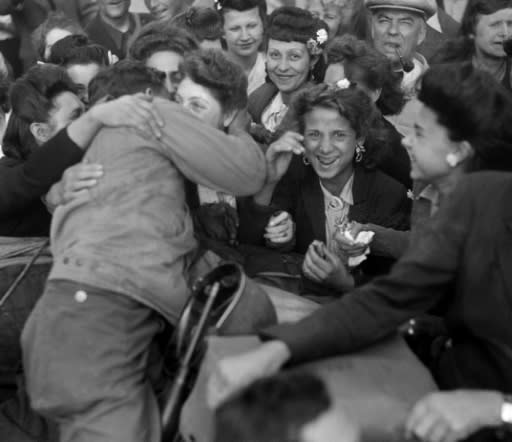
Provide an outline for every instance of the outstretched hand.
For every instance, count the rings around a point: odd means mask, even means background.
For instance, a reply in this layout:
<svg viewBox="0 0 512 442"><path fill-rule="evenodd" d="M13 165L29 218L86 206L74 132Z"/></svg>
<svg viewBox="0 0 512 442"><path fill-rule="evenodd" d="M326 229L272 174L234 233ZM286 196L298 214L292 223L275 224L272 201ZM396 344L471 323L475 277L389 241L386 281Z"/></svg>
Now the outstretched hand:
<svg viewBox="0 0 512 442"><path fill-rule="evenodd" d="M290 355L288 348L282 341L269 341L256 349L242 354L225 358L220 360L215 370L212 374L208 382L207 391L207 403L211 408L215 408L228 397L236 391L248 385L252 382L260 378L276 373L285 362L289 359Z"/></svg>
<svg viewBox="0 0 512 442"><path fill-rule="evenodd" d="M500 413L503 397L500 393L491 391L456 390L456 391L432 393L419 401L414 407L407 420L405 429L407 437L424 442L454 442L461 441L483 428L501 425Z"/></svg>

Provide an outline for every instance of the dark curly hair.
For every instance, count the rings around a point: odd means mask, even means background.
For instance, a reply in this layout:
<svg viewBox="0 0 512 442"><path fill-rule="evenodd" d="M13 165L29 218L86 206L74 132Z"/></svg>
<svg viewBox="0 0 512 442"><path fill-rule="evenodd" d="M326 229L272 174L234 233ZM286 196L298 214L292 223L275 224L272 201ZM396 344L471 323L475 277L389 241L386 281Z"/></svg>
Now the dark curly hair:
<svg viewBox="0 0 512 442"><path fill-rule="evenodd" d="M512 95L488 73L473 67L470 62L443 64L432 66L423 76L418 97L420 101L437 115L438 122L448 130L449 137L454 141L468 141L476 152L467 168L472 171L488 169L512 171L512 126L509 119L512 114Z"/></svg>
<svg viewBox="0 0 512 442"><path fill-rule="evenodd" d="M215 442L273 442L298 441L302 439L300 436L305 426L316 420L330 409L333 403L324 381L315 374L297 371L286 372L258 380L235 394L216 409L215 414Z"/></svg>
<svg viewBox="0 0 512 442"><path fill-rule="evenodd" d="M201 42L205 40L217 40L221 38L223 34L221 17L214 9L210 8L190 7L188 10L175 17L171 22L175 25L185 29L195 36L197 41Z"/></svg>
<svg viewBox="0 0 512 442"><path fill-rule="evenodd" d="M438 51L436 55L432 58L432 63L445 63L467 61L471 59L475 52L475 46L473 37L476 27L481 15L489 15L494 13L501 9L512 8L512 0L469 0L462 19L458 37L447 41Z"/></svg>
<svg viewBox="0 0 512 442"><path fill-rule="evenodd" d="M327 25L322 21L313 17L309 11L299 8L291 6L284 6L274 10L268 19L266 33L266 42L271 39L288 42L296 41L306 44L309 39L315 39L318 30L323 29L328 30Z"/></svg>
<svg viewBox="0 0 512 442"><path fill-rule="evenodd" d="M91 80L89 87L89 95L90 103L93 104L106 97L113 99L126 95L144 92L149 88L157 95L164 93L165 89L162 75L154 69L145 66L142 62L131 60L122 60L108 67Z"/></svg>
<svg viewBox="0 0 512 442"><path fill-rule="evenodd" d="M191 51L198 49L198 43L194 36L186 30L175 25L166 25L165 32L158 32L154 31L146 33L141 32L129 49L130 58L135 60L144 62L156 52L165 51L171 51L183 55Z"/></svg>
<svg viewBox="0 0 512 442"><path fill-rule="evenodd" d="M396 115L401 111L405 103L405 98L404 93L401 88L400 80L394 72L390 61L367 43L351 35L344 36L335 38L329 42L326 52L327 56L327 64L342 63L344 67L347 79L351 82L359 83L372 91L381 90L381 94L376 104L383 115Z"/></svg>
<svg viewBox="0 0 512 442"><path fill-rule="evenodd" d="M86 35L75 34L65 37L54 44L51 50L50 56L48 62L66 67L71 65L82 64L89 64L93 63L106 67L109 63L108 50L102 46L91 42Z"/></svg>
<svg viewBox="0 0 512 442"><path fill-rule="evenodd" d="M345 89L341 89L323 84L319 84L303 89L293 97L289 110L290 116L285 119L293 125L285 129L295 129L300 133L304 133L305 127L305 116L315 108L333 109L349 122L357 137L365 139L371 138L374 140L385 136L380 118L380 114L367 94L354 84ZM368 168L375 168L384 154L382 149L377 149L378 143L372 143L373 150L366 149L362 165ZM281 134L285 128L280 129Z"/></svg>
<svg viewBox="0 0 512 442"><path fill-rule="evenodd" d="M66 30L73 34L85 34L79 23L71 19L62 12L50 12L45 21L34 30L31 35L31 42L37 53L40 60L45 61L44 55L46 47L46 37L53 29L61 29Z"/></svg>
<svg viewBox="0 0 512 442"><path fill-rule="evenodd" d="M200 50L186 57L182 67L184 74L194 82L209 89L218 100L224 112L228 112L241 109L247 107L247 78L242 68L232 61L220 50Z"/></svg>
<svg viewBox="0 0 512 442"><path fill-rule="evenodd" d="M46 122L53 107L55 97L64 92L78 93L76 85L72 81L65 70L61 67L50 64L34 65L22 77L15 81L11 87L9 96L12 112L4 136L2 148L6 156L21 159L27 159L33 149L37 148L37 143L30 130L30 125L35 122Z"/></svg>

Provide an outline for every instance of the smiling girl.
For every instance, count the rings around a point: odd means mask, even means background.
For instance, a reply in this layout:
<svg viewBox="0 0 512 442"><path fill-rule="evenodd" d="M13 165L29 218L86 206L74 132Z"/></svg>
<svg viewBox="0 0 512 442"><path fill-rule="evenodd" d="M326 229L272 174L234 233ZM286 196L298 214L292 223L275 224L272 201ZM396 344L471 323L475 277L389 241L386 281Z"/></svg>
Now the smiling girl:
<svg viewBox="0 0 512 442"><path fill-rule="evenodd" d="M290 115L296 125L297 131L288 131L270 146L266 153L268 167L266 185L244 208L240 223L240 239L246 242L261 243L266 239L267 245L306 255L303 270L306 278L316 283L342 291L353 284L353 280L347 280L341 270L348 256L340 256L335 238L339 227L348 221L369 222L400 229L408 227L408 205L405 188L396 181L372 167L377 151L364 148L364 143L370 132L376 110L367 94L354 85L346 89L318 85L302 91L294 98ZM374 274L385 270L387 263L373 257L364 264L366 274ZM294 158L294 154L303 154L303 161L308 165L300 178L293 171L300 157ZM271 217L278 209L289 213L287 220L277 223Z"/></svg>

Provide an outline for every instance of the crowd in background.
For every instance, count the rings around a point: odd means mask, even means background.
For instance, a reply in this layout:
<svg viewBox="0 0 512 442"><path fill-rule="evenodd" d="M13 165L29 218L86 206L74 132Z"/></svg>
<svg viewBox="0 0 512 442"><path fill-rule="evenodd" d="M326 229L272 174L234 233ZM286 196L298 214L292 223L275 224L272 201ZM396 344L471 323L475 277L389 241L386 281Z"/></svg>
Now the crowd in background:
<svg viewBox="0 0 512 442"><path fill-rule="evenodd" d="M241 331L259 334L264 343L254 351L223 360L209 385L211 401L218 404L216 441L357 441L335 418L311 426L331 405L323 383L309 374L273 375L283 365L355 351L394 333L411 320L429 325L429 339L407 342L445 391L423 398L408 415L403 433L424 442L511 440L507 429L512 423L512 280L511 196L512 187L512 0L144 0L147 12L132 12L130 0L0 0L0 236L20 239L49 236L53 266L43 275L34 301L24 309L22 342L13 344L23 356L15 375L24 381L6 395L0 420L1 441L159 441L161 432L154 380L147 369L160 335L174 328L195 279L225 260L237 261L251 278L249 286L256 303ZM269 273L279 275L266 284L318 303L320 309L295 324L275 324L279 317L258 277ZM276 391L274 417L265 410L268 391Z"/></svg>

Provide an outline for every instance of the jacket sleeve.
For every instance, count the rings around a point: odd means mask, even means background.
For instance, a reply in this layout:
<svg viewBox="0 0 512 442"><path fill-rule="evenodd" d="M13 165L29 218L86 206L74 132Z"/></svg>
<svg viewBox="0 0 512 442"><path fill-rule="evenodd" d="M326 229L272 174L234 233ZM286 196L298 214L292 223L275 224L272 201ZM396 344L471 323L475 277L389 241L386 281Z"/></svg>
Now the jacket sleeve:
<svg viewBox="0 0 512 442"><path fill-rule="evenodd" d="M341 299L317 311L310 316L297 323L288 325L279 325L265 330L261 335L265 340L276 339L283 341L289 348L294 362L331 356L356 350L373 343L395 332L399 325L434 306L443 295L445 286L455 279L472 220L471 190L461 189L433 219L416 243L414 248L410 248L388 276L376 280L346 295Z"/></svg>
<svg viewBox="0 0 512 442"><path fill-rule="evenodd" d="M56 182L60 180L63 173L67 168L81 161L84 151L75 144L69 137L65 128L54 137L42 146L33 152L27 160L12 167L4 167L0 176L0 216L7 216L12 213L23 209L30 203L46 194L50 187Z"/></svg>
<svg viewBox="0 0 512 442"><path fill-rule="evenodd" d="M193 182L237 196L253 195L260 190L264 183L266 175L266 165L263 153L259 147L247 133L241 133L236 136L226 134L217 129L208 126L193 116L179 108L176 104L159 100L157 106L166 123L163 129L163 134L160 144L163 154L168 157L185 176Z"/></svg>

